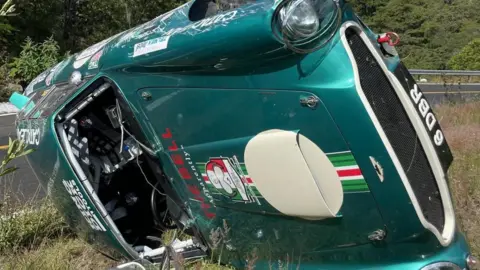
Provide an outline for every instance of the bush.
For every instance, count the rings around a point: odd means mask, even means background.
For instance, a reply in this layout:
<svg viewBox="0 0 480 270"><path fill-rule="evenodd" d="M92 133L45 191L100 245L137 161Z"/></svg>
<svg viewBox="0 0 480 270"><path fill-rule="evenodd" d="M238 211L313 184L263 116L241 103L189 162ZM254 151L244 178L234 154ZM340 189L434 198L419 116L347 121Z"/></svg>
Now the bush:
<svg viewBox="0 0 480 270"><path fill-rule="evenodd" d="M13 191L7 190L2 191L3 198L0 202L0 254L25 248L37 246L46 240L60 235L69 234L70 232L63 219L51 202L47 199L39 202L37 201L28 202L19 206L14 204L14 201L9 199L13 195ZM27 149L27 145L22 141L9 139L9 147L4 156L3 160L0 164L0 184L6 181L6 176L16 171L18 168L9 164L14 160L31 153L34 149Z"/></svg>
<svg viewBox="0 0 480 270"><path fill-rule="evenodd" d="M449 62L449 66L453 69L458 70L480 70L480 38L477 38L469 43L468 45L463 48L459 54L455 55L451 58Z"/></svg>
<svg viewBox="0 0 480 270"><path fill-rule="evenodd" d="M38 246L47 240L51 241L52 238L57 238L63 235L69 235L70 231L64 221L62 217L50 201L47 199L43 201L25 205L19 208L10 206L9 202L3 202L0 206L0 254L4 254L8 252L13 252L27 248L32 248Z"/></svg>
<svg viewBox="0 0 480 270"><path fill-rule="evenodd" d="M7 86L0 86L0 102L7 102L9 99L12 93L16 91L11 88L10 88Z"/></svg>
<svg viewBox="0 0 480 270"><path fill-rule="evenodd" d="M59 52L60 48L57 42L51 37L42 43L35 43L28 37L22 47L22 50L19 56L14 58L12 63L9 64L10 69L10 77L16 80L17 82L25 85L29 83L42 72L58 63L61 57Z"/></svg>
<svg viewBox="0 0 480 270"><path fill-rule="evenodd" d="M23 92L23 89L21 85L15 84L14 80L13 79L9 77L9 69L7 65L5 63L8 61L4 58L0 58L0 63L4 63L0 65L0 102L7 102L13 92Z"/></svg>

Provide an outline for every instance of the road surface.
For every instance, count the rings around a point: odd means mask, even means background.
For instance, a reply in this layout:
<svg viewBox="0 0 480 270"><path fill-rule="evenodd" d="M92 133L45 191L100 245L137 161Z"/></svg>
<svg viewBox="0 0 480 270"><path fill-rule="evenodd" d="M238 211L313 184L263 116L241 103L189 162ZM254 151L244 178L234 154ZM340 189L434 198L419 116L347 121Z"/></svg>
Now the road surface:
<svg viewBox="0 0 480 270"><path fill-rule="evenodd" d="M448 85L440 84L430 84L432 83L423 84L419 83L420 88L427 97L431 104L437 104L442 103L446 101L463 101L480 100L480 83L464 84L460 85L456 84L446 84Z"/></svg>
<svg viewBox="0 0 480 270"><path fill-rule="evenodd" d="M19 168L17 171L10 175L0 178L0 202L3 200L7 192L8 192L14 201L19 201L26 202L26 201L39 199L44 197L45 193L39 184L38 180L35 177L32 170L24 157L21 157L9 163ZM15 139L15 126L14 128L15 115L8 115L6 116L0 116L0 161L2 161L6 153L5 146L8 145L8 140L9 136Z"/></svg>
<svg viewBox="0 0 480 270"><path fill-rule="evenodd" d="M6 186L15 193L19 199L28 200L32 198L41 198L46 195L39 185L38 181L35 177L25 158L21 158L13 163L13 164L19 167L19 170L12 176L5 180L2 179L0 183L0 201L2 200ZM421 84L420 87L427 97L430 102L434 104L438 104L447 100L453 100L457 101L468 100L475 98L480 101L480 84L468 84L460 86L457 85L444 87L444 84ZM10 136L15 137L15 130L14 125L15 117L13 114L8 116L0 116L0 160L2 160L6 151L1 149L8 145L8 137ZM444 94L448 91L448 95Z"/></svg>

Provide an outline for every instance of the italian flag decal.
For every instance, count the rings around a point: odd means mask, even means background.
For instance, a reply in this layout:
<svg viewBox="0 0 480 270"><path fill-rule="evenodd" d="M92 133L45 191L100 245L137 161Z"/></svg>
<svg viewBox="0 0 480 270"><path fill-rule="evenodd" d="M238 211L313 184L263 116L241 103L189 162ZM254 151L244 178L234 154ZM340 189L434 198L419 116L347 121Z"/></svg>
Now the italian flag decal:
<svg viewBox="0 0 480 270"><path fill-rule="evenodd" d="M342 182L343 189L345 193L369 192L368 186L362 174L360 169L353 156L350 152L343 152L339 153L326 154L336 169L339 177Z"/></svg>
<svg viewBox="0 0 480 270"><path fill-rule="evenodd" d="M211 158L209 162L205 163L195 163L205 182L213 194L219 194L231 197L232 200L237 201L256 203L260 204L257 198L262 198L260 192L256 189L255 184L253 179L249 177L245 164L239 162L234 158L218 157L220 158ZM368 186L351 152L342 152L336 153L326 154L336 169L342 183L344 193L356 193L369 192Z"/></svg>

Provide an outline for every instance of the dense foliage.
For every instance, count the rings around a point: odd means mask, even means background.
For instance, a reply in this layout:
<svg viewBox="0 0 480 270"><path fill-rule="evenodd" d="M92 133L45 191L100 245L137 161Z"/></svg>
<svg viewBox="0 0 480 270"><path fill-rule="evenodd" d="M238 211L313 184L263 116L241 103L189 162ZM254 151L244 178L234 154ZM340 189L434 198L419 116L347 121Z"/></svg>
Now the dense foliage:
<svg viewBox="0 0 480 270"><path fill-rule="evenodd" d="M19 56L13 58L11 63L8 66L10 70L9 76L14 79L20 84L25 86L43 71L59 62L61 59L59 52L60 49L58 43L51 37L42 43L36 44L28 36L23 46Z"/></svg>
<svg viewBox="0 0 480 270"><path fill-rule="evenodd" d="M453 69L466 70L480 70L480 37L471 42L465 47L464 47L460 53L456 55L450 60L449 64Z"/></svg>
<svg viewBox="0 0 480 270"><path fill-rule="evenodd" d="M6 1L0 12L0 99L5 89L15 83L23 86L32 79L34 73L38 73L69 52L77 52L101 40L149 20L181 4L187 0L15 0ZM478 64L465 65L464 59L472 57L478 59L479 51L474 49L477 43L473 43L464 49L474 38L480 38L480 6L477 1L464 0L350 0L361 18L377 32L394 31L401 35L402 41L399 50L409 68L439 69L454 68L478 68ZM48 56L39 56L46 48ZM460 53L464 56L455 56Z"/></svg>
<svg viewBox="0 0 480 270"><path fill-rule="evenodd" d="M464 68L468 67L456 65L450 59L461 52L464 47L475 38L480 38L480 6L478 1L466 0L351 0L355 8L364 21L377 32L394 31L401 35L402 40L398 50L409 68L437 69ZM480 56L480 51L478 50L468 56Z"/></svg>

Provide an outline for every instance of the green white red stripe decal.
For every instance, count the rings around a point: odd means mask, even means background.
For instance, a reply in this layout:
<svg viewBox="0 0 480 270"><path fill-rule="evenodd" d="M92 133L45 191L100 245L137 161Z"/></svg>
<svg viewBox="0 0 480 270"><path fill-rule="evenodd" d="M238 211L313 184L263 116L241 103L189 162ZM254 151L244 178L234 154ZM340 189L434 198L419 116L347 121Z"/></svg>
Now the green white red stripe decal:
<svg viewBox="0 0 480 270"><path fill-rule="evenodd" d="M334 153L326 154L336 169L342 183L343 188L345 193L370 192L367 184L356 161L351 152L340 152L338 153Z"/></svg>
<svg viewBox="0 0 480 270"><path fill-rule="evenodd" d="M368 186L362 174L360 169L353 156L350 152L341 152L337 153L326 154L336 169L339 177L342 182L344 193L354 193L369 192ZM249 177L246 167L244 163L239 163L242 170L248 185L253 193L258 197L262 197L258 190L255 187L254 180ZM198 169L206 183L208 185L213 187L213 185L210 181L206 173L206 163L196 163Z"/></svg>

